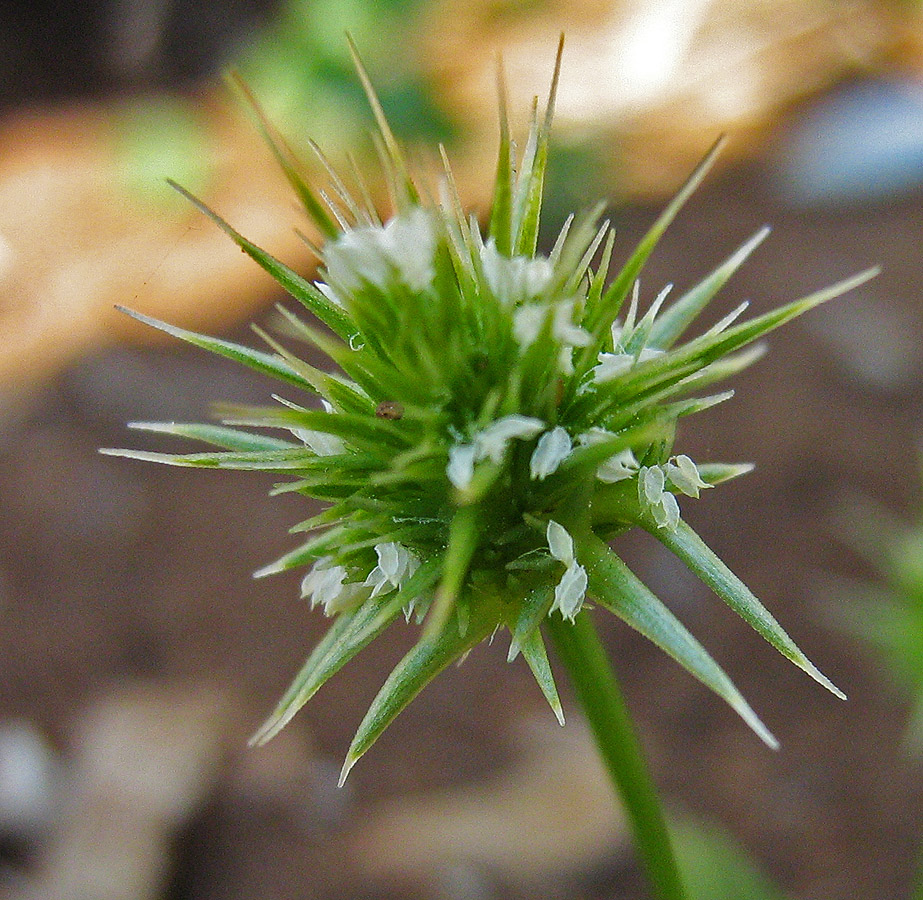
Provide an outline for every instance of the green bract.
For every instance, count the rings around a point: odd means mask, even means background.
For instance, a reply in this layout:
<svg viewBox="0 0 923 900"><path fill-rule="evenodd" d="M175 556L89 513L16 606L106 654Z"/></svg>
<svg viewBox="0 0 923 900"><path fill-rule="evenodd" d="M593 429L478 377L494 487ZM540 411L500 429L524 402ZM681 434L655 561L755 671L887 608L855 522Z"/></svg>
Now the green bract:
<svg viewBox="0 0 923 900"><path fill-rule="evenodd" d="M442 180L430 193L413 180L357 57L356 63L378 120L380 156L393 201L394 217L382 223L359 177L355 194L325 163L331 186L323 193L308 188L288 148L261 122L272 149L324 240L318 282L310 282L253 245L211 211L199 206L323 325L324 331L283 309L286 336L305 340L331 358L333 370L319 371L261 332L272 352L262 352L132 315L185 340L266 373L305 395L267 408L224 408L222 426L135 423L133 427L199 439L221 450L180 456L124 450L108 452L176 465L272 471L292 479L276 487L330 503L324 512L296 526L308 540L257 575L308 566L302 593L333 618L332 625L254 741L260 744L275 735L335 672L401 615L422 624L421 638L387 679L350 746L343 776L430 678L501 627L511 632L510 660L521 652L557 716L563 720L539 625L550 615L573 621L588 597L645 635L729 703L769 746L776 742L711 656L606 543L634 525L649 531L780 652L840 697L839 691L813 666L763 606L682 520L678 501L749 470L749 465L697 464L672 450L678 420L732 396L702 393L760 356L753 342L774 328L871 277L869 271L758 317L739 322L744 305L683 344L681 335L768 232L760 230L697 285L668 304L665 289L641 315L637 277L658 239L702 178L719 149L714 147L610 282L614 233L597 209L569 218L547 256L535 249L560 51L546 113L534 118L520 159L511 140L501 88L499 163L487 232L461 209L447 161ZM269 437L242 427L282 429L287 437Z"/></svg>

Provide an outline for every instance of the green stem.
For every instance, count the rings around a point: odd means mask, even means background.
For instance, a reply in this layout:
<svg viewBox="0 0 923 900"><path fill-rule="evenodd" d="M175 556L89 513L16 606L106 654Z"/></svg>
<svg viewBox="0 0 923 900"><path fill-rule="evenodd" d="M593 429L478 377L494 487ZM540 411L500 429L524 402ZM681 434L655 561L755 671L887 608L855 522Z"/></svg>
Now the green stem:
<svg viewBox="0 0 923 900"><path fill-rule="evenodd" d="M572 624L555 615L545 619L560 656L572 679L578 699L589 722L605 766L623 801L629 819L638 853L646 869L656 896L662 900L685 900L686 897L659 800L619 686L589 614L583 610Z"/></svg>
<svg viewBox="0 0 923 900"><path fill-rule="evenodd" d="M923 900L923 853L921 853L918 858L918 866L910 900Z"/></svg>

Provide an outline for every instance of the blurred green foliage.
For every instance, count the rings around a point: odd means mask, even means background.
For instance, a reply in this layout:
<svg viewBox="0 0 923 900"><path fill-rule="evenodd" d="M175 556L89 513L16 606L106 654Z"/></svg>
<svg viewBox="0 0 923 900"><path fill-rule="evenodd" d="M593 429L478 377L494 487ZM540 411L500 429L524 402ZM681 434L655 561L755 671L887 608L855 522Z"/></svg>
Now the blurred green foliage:
<svg viewBox="0 0 923 900"><path fill-rule="evenodd" d="M786 900L785 896L772 884L745 850L722 827L710 822L679 820L672 829L673 842L680 868L690 900Z"/></svg>
<svg viewBox="0 0 923 900"><path fill-rule="evenodd" d="M866 502L848 512L847 540L878 574L876 584L846 584L839 590L842 600L834 610L835 621L873 650L895 684L912 702L904 743L905 751L917 758L923 757L923 513L911 524L897 520L892 514L870 502Z"/></svg>

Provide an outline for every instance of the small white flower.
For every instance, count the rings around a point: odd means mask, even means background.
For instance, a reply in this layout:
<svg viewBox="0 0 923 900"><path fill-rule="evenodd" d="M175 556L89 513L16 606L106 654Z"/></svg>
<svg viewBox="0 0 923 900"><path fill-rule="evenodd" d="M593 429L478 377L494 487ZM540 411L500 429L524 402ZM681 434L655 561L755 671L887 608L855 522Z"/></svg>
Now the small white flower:
<svg viewBox="0 0 923 900"><path fill-rule="evenodd" d="M533 480L543 480L557 470L560 465L570 454L572 450L572 441L566 430L560 426L556 426L555 428L543 434L539 440L530 460L530 473Z"/></svg>
<svg viewBox="0 0 923 900"><path fill-rule="evenodd" d="M348 573L344 566L332 565L332 557L324 557L317 560L302 582L301 594L304 599L310 597L312 609L319 605L323 607L325 615L331 616L348 607L365 593L364 586L359 583L344 583Z"/></svg>
<svg viewBox="0 0 923 900"><path fill-rule="evenodd" d="M371 571L363 584L372 587L370 598L400 587L405 580L412 576L420 564L417 557L397 542L382 542L374 547L379 562Z"/></svg>
<svg viewBox="0 0 923 900"><path fill-rule="evenodd" d="M324 249L324 261L329 281L334 285L333 294L356 291L366 282L383 290L388 288L395 280L415 291L422 291L431 283L434 276L433 260L436 246L436 237L430 217L422 208L415 208L409 212L393 218L383 226L363 226L348 230L327 244Z"/></svg>
<svg viewBox="0 0 923 900"><path fill-rule="evenodd" d="M465 490L470 484L473 477L475 464L486 458L497 464L501 463L510 442L514 439L526 440L530 439L545 429L546 423L536 418L513 414L495 421L474 436L471 442L463 444L455 444L449 450L449 461L445 472L449 480L458 490Z"/></svg>
<svg viewBox="0 0 923 900"><path fill-rule="evenodd" d="M495 464L499 464L502 460L509 442L514 439L527 440L533 438L545 428L545 423L539 419L518 414L512 414L499 419L492 423L474 437L474 442L477 448L476 459L490 458Z"/></svg>
<svg viewBox="0 0 923 900"><path fill-rule="evenodd" d="M697 467L690 457L683 455L679 455L666 465L666 476L674 486L688 496L698 498L701 489L711 487L701 477Z"/></svg>
<svg viewBox="0 0 923 900"><path fill-rule="evenodd" d="M630 478L639 471L639 464L631 449L626 449L615 454L600 464L596 471L596 478L605 483L613 483ZM577 439L581 446L592 446L616 438L615 434L604 429L595 427L582 434Z"/></svg>
<svg viewBox="0 0 923 900"><path fill-rule="evenodd" d="M470 484L473 477L476 458L477 448L473 443L453 445L449 450L449 460L446 473L449 480L458 490L465 490Z"/></svg>
<svg viewBox="0 0 923 900"><path fill-rule="evenodd" d="M575 562L569 565L561 579L555 588L555 595L551 610L559 610L564 618L573 621L582 607L585 598L588 582L587 574L585 568Z"/></svg>
<svg viewBox="0 0 923 900"><path fill-rule="evenodd" d="M659 503L664 491L665 485L665 475L661 467L657 466L645 467L640 470L639 483L639 491L641 498L649 504L655 504Z"/></svg>
<svg viewBox="0 0 923 900"><path fill-rule="evenodd" d="M595 383L604 383L615 379L626 373L637 364L642 363L662 355L664 351L651 348L643 348L638 355L625 353L599 353L598 358L599 364L592 370Z"/></svg>
<svg viewBox="0 0 923 900"><path fill-rule="evenodd" d="M588 346L592 341L592 337L587 331L572 322L574 301L570 301L561 301L555 304L552 325L552 333L555 339L565 347ZM513 333L522 348L530 346L537 338L548 314L549 304L531 303L517 308L513 315Z"/></svg>
<svg viewBox="0 0 923 900"><path fill-rule="evenodd" d="M520 306L513 312L513 333L517 341L522 348L530 346L537 338L547 315L547 309L545 305L532 303Z"/></svg>
<svg viewBox="0 0 923 900"><path fill-rule="evenodd" d="M552 557L567 566L566 570L556 587L554 600L549 612L560 611L565 618L573 621L583 604L588 583L586 570L577 561L574 555L573 540L565 528L553 520L549 520L546 530L546 536Z"/></svg>
<svg viewBox="0 0 923 900"><path fill-rule="evenodd" d="M545 257L530 258L522 256L509 257L499 252L496 248L495 242L491 238L482 247L480 253L482 267L485 279L491 291L500 302L509 306L514 306L539 296L545 291L553 276L553 267L550 261Z"/></svg>
<svg viewBox="0 0 923 900"><path fill-rule="evenodd" d="M560 302L556 304L553 331L555 337L563 344L574 347L589 346L592 342L592 336L583 328L573 323L574 300Z"/></svg>
<svg viewBox="0 0 923 900"><path fill-rule="evenodd" d="M384 227L386 252L400 274L402 281L414 291L423 291L432 281L435 273L433 262L436 246L436 237L430 217L423 209L416 208L405 216L392 218Z"/></svg>
<svg viewBox="0 0 923 900"><path fill-rule="evenodd" d="M659 504L651 506L651 511L656 523L659 528L666 528L670 531L675 530L679 523L680 513L678 502L673 494L665 491Z"/></svg>
<svg viewBox="0 0 923 900"><path fill-rule="evenodd" d="M641 467L638 482L639 500L642 507L649 511L658 527L675 530L679 522L680 514L678 503L674 495L665 488L666 480L663 468L659 466Z"/></svg>
<svg viewBox="0 0 923 900"><path fill-rule="evenodd" d="M596 472L596 478L605 483L615 483L632 477L639 470L639 464L633 453L629 448L614 455L599 465Z"/></svg>
<svg viewBox="0 0 923 900"><path fill-rule="evenodd" d="M549 520L546 529L546 538L549 546L549 550L553 558L567 565L574 561L573 539L564 527L554 520Z"/></svg>

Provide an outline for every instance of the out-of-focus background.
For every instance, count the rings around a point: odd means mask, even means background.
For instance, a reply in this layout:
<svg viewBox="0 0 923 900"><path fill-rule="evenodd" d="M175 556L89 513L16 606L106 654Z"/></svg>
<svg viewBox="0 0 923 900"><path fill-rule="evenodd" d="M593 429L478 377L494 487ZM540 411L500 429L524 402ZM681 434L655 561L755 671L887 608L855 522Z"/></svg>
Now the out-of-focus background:
<svg viewBox="0 0 923 900"><path fill-rule="evenodd" d="M674 224L643 276L644 293L689 285L764 223L774 234L726 289L721 313L749 298L757 313L878 262L881 277L772 337L770 355L736 381L737 397L687 428L679 439L692 458L757 462L756 472L685 509L691 521L851 699L840 704L778 657L651 541L629 538L623 552L719 659L783 743L769 753L728 709L646 642L613 622L602 627L670 811L695 897L910 900L923 836L921 761L923 654L923 539L918 535L923 394L923 7L909 0L579 0L367 0L98 0L69 6L32 0L0 8L0 895L18 900L202 900L295 898L645 898L645 885L577 712L559 729L522 665L507 666L504 647L482 647L428 688L359 764L343 791L335 788L340 759L375 690L413 638L408 630L368 647L265 749L245 745L327 623L298 600L297 577L252 582L250 572L288 548L286 528L306 515L299 497L268 498L261 477L164 469L98 455L97 447L133 443L126 420L202 420L212 400L264 401L272 387L220 361L162 341L112 309L116 302L182 325L251 341L245 322L266 317L279 292L223 235L163 184L168 175L191 188L254 241L309 273L296 208L268 153L220 77L237 68L295 147L315 138L333 162L370 160L369 119L343 36L353 33L396 131L425 167L442 141L453 159L465 203L483 211L493 174L496 52L503 51L518 132L524 132L532 95L546 93L559 31L567 32L546 218L553 228L569 210L609 197L623 257L718 133L731 137L720 166Z"/></svg>

